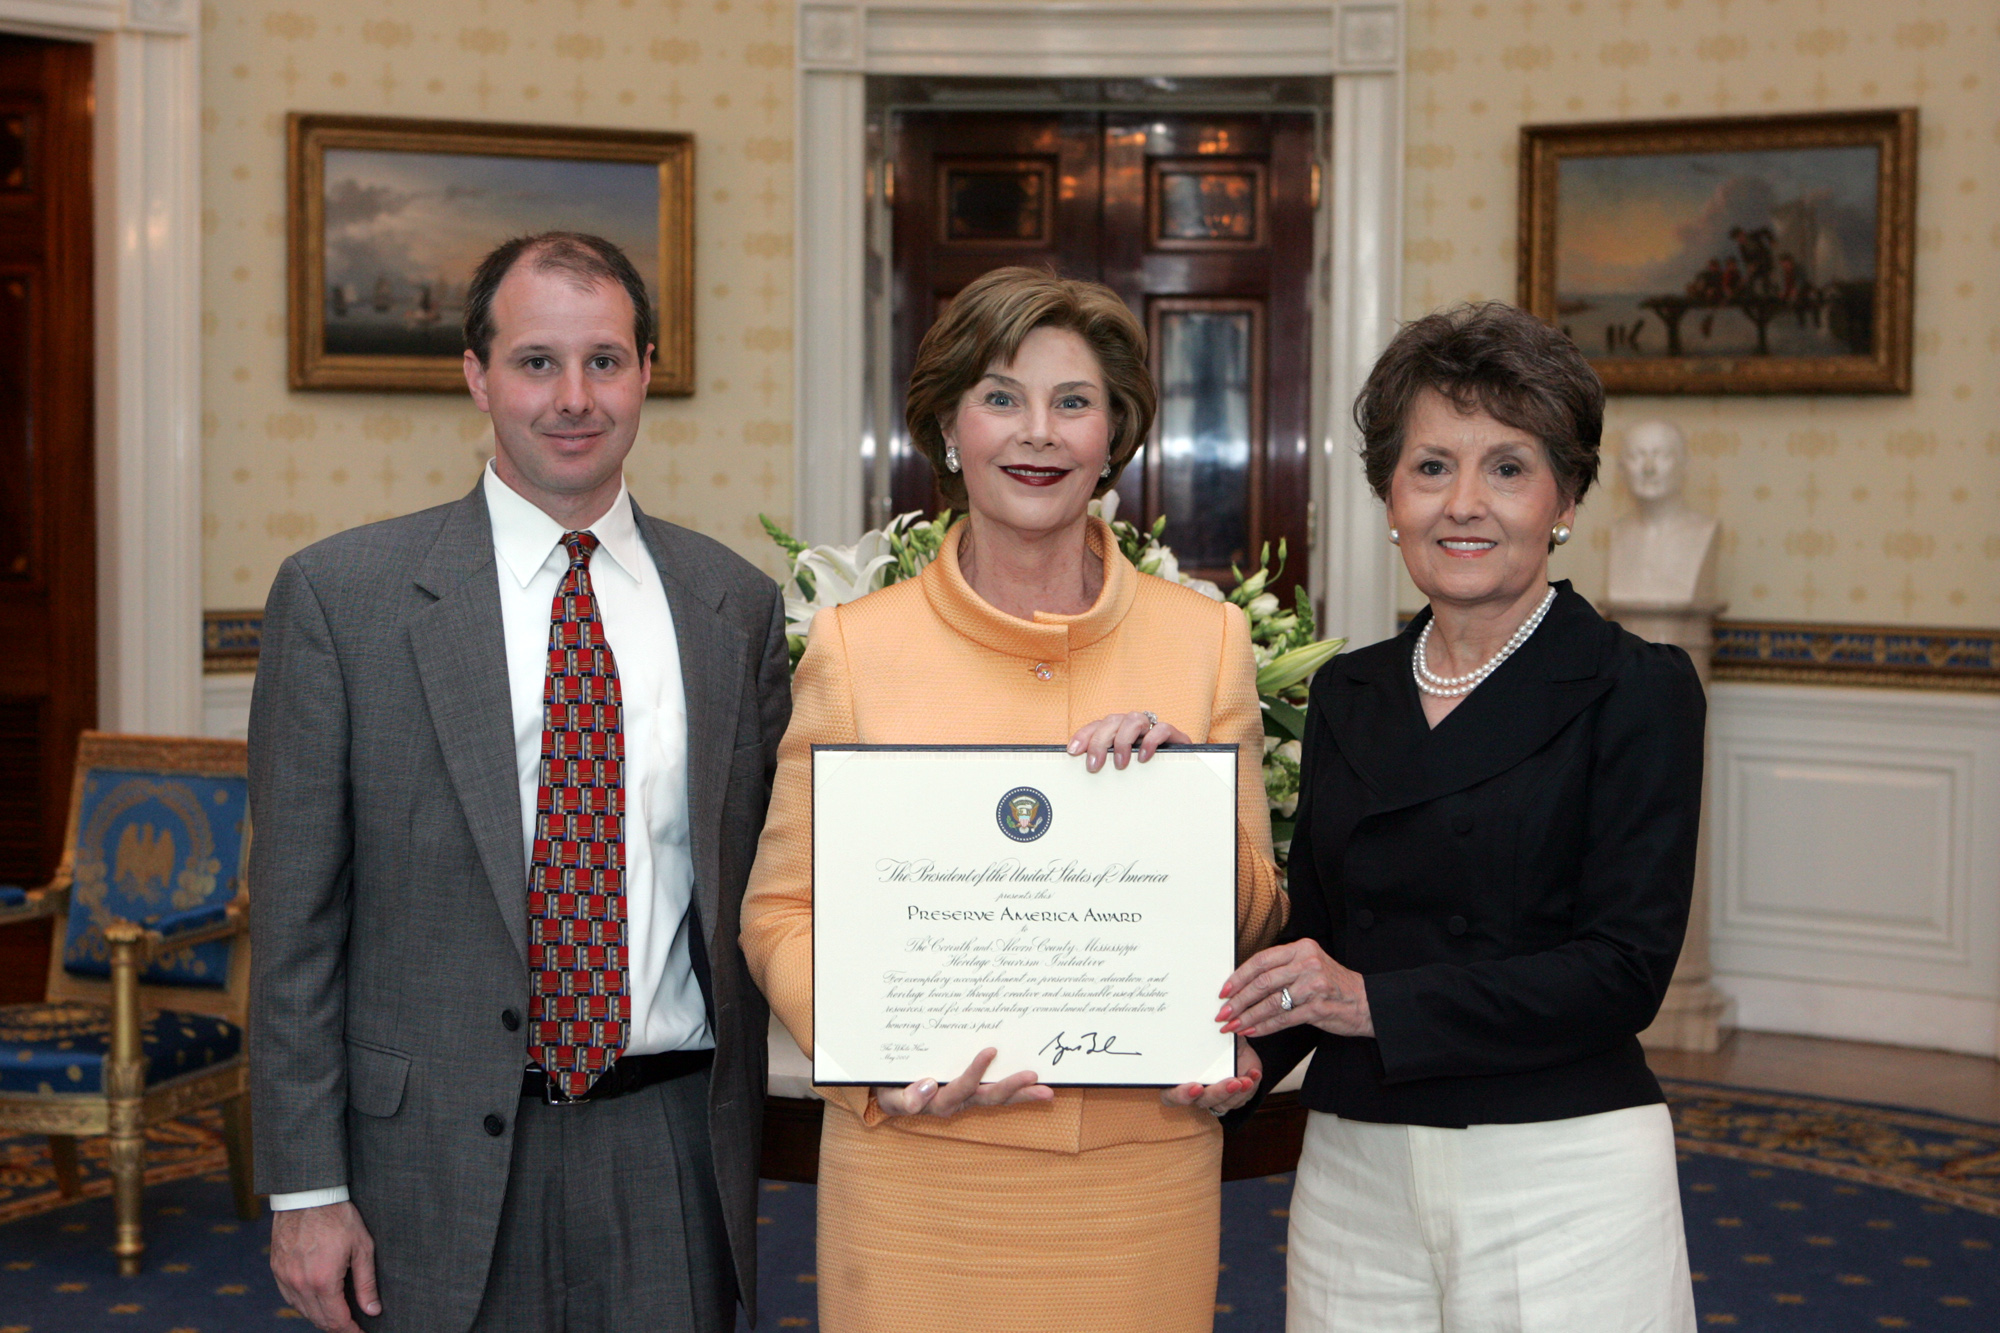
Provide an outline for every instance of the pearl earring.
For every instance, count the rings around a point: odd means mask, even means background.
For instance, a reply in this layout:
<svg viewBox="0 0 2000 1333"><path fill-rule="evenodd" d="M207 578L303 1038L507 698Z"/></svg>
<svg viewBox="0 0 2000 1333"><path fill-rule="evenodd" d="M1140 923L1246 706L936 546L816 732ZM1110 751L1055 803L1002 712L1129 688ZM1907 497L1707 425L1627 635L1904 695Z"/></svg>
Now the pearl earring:
<svg viewBox="0 0 2000 1333"><path fill-rule="evenodd" d="M1556 545L1566 544L1572 537L1572 529L1567 524L1557 524L1552 530L1552 539Z"/></svg>
<svg viewBox="0 0 2000 1333"><path fill-rule="evenodd" d="M958 473L960 469L959 453L955 444L947 447L945 454L945 465L947 470L952 473Z"/></svg>
<svg viewBox="0 0 2000 1333"><path fill-rule="evenodd" d="M1388 540L1393 544L1400 545L1400 533L1398 529L1392 526L1388 531Z"/></svg>

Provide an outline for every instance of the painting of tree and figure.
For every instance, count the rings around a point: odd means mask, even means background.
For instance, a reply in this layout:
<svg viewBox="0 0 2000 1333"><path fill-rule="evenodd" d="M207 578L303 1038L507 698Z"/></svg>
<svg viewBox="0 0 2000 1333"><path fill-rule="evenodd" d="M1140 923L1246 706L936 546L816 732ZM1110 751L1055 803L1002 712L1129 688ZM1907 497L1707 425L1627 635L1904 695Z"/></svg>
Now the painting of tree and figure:
<svg viewBox="0 0 2000 1333"><path fill-rule="evenodd" d="M1609 389L1641 392L1752 392L1894 390L1898 363L1907 367L1908 206L1895 189L1906 149L1895 134L1801 134L1801 121L1849 120L1853 117L1789 117L1755 121L1657 123L1630 127L1530 127L1524 142L1524 292L1529 308L1559 326L1592 358ZM1884 129L1900 130L1899 112L1871 114ZM1581 131L1595 131L1600 142L1585 145Z"/></svg>

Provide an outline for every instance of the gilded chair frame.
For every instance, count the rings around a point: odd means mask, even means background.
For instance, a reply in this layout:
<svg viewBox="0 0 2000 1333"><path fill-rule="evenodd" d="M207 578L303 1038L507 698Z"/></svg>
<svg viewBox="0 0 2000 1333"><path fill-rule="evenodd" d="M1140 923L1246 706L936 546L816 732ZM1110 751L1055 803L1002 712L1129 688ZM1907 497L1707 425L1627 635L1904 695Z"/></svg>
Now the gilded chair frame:
<svg viewBox="0 0 2000 1333"><path fill-rule="evenodd" d="M0 1132L47 1134L60 1187L67 1196L80 1192L75 1141L79 1136L109 1136L117 1222L114 1250L123 1276L139 1273L144 1248L140 1223L145 1129L208 1105L221 1105L236 1211L245 1221L257 1216L258 1203L251 1184L247 1054L243 1051L216 1066L147 1086L141 1033L147 1016L163 1009L211 1015L247 1028L250 965L246 878L251 832L246 820L233 897L223 921L168 937L121 919L105 928L112 972L108 981L74 975L64 968L63 955L86 777L95 768L130 768L208 777L243 777L247 769L247 747L242 741L84 732L80 739L61 863L49 883L28 893L25 905L0 910L0 926L51 916L55 921L45 993L47 1001L103 1005L111 1011L111 1041L101 1090L79 1093L0 1093ZM143 985L140 976L155 957L221 939L235 939L228 978L221 989Z"/></svg>

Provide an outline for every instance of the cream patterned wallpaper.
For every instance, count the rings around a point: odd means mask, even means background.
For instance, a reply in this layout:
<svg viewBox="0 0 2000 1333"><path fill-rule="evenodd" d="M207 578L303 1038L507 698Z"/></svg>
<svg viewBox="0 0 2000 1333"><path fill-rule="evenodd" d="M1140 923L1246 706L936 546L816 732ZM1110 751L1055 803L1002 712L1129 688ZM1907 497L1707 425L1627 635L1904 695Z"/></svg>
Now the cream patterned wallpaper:
<svg viewBox="0 0 2000 1333"><path fill-rule="evenodd" d="M1914 394L1910 396L1613 399L1606 443L1633 421L1656 414L1680 422L1694 446L1692 495L1724 521L1721 579L1734 618L2000 626L2000 185L2000 12L1978 0L1410 0L1405 313L1470 298L1513 297L1517 127L1538 122L1916 105L1922 109ZM214 608L258 606L282 556L331 531L458 497L480 467L484 421L462 397L290 393L285 386L284 113L305 110L686 130L697 137L697 395L652 402L629 474L650 510L714 535L776 570L755 514L791 508L792 5L786 0L478 0L210 3L205 8L205 601ZM1627 503L1608 455L1605 486L1586 503L1578 541L1558 554L1555 571L1598 593L1609 522Z"/></svg>
<svg viewBox="0 0 2000 1333"><path fill-rule="evenodd" d="M1409 0L1404 309L1409 316L1462 299L1514 299L1518 129L1522 123L1746 114L1911 105L1921 108L1913 393L1910 397L1613 398L1608 415L1604 488L1586 499L1577 542L1557 554L1553 569L1593 597L1601 591L1609 522L1630 505L1615 471L1615 441L1627 424L1656 415L1680 423L1692 446L1691 499L1722 519L1719 576L1731 617L1976 627L2000 626L2000 248L2000 8L1984 0ZM1402 606L1421 604L1406 585Z"/></svg>
<svg viewBox="0 0 2000 1333"><path fill-rule="evenodd" d="M696 136L698 392L690 399L650 399L627 476L648 511L710 534L776 569L755 514L788 515L791 503L792 5L789 0L351 0L210 0L204 7L204 598L210 608L259 607L280 561L294 549L346 527L427 507L465 494L482 466L486 423L464 395L292 393L286 387L285 114L291 110L677 130Z"/></svg>

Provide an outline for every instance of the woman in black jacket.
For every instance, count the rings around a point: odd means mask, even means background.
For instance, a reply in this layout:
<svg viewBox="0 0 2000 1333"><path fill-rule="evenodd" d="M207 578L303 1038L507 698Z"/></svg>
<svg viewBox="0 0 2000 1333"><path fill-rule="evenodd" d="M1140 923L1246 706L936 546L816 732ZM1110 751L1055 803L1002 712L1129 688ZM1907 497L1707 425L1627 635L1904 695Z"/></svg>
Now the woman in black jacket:
<svg viewBox="0 0 2000 1333"><path fill-rule="evenodd" d="M1224 1027L1253 1036L1270 1086L1310 1053L1302 1100L1312 1110L1291 1213L1289 1330L1622 1332L1695 1329L1670 1120L1638 1041L1667 989L1686 927L1698 827L1705 703L1694 669L1681 649L1647 643L1605 621L1565 583L1548 585L1548 553L1569 538L1577 504L1596 476L1604 395L1595 374L1569 340L1519 310L1493 303L1430 316L1405 327L1377 364L1356 406L1367 471L1414 582L1430 602L1403 634L1336 660L1314 680L1291 864L1292 918L1283 942L1252 957L1225 987Z"/></svg>

